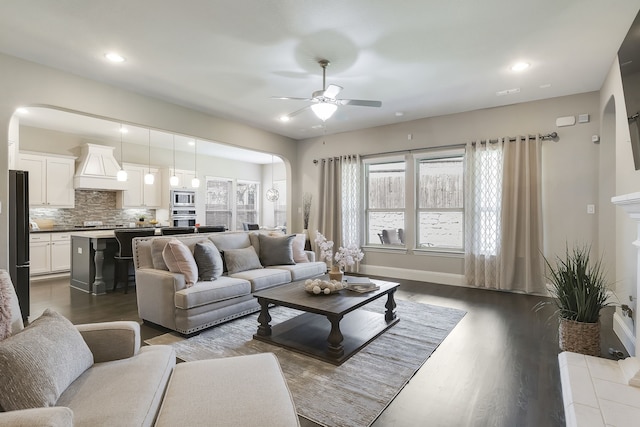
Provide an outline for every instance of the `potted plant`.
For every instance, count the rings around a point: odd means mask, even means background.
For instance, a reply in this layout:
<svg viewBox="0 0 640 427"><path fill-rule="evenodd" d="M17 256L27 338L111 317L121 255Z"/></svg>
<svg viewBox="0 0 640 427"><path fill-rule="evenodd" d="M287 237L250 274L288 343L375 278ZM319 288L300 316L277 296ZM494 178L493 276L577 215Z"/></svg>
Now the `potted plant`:
<svg viewBox="0 0 640 427"><path fill-rule="evenodd" d="M564 259L556 257L555 267L545 258L549 282L548 286L553 299L538 304L537 309L550 304L555 306L555 312L559 318L559 343L561 351L568 351L597 356L600 355L600 310L611 305L609 288L602 265L600 260L594 262L590 260L590 247L576 247L571 252L567 246Z"/></svg>

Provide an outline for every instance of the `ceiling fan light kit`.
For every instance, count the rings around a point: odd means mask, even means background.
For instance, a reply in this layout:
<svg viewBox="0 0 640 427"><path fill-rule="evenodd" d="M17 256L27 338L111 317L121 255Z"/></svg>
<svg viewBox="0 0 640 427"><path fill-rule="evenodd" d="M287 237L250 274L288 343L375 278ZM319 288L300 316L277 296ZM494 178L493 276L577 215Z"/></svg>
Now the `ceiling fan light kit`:
<svg viewBox="0 0 640 427"><path fill-rule="evenodd" d="M335 98L343 88L340 86L332 84L326 87L326 68L330 63L328 60L322 59L317 62L322 67L323 73L323 89L313 92L311 98L278 97L274 97L275 99L294 100L302 100L312 102L311 105L298 110L284 116L280 117L281 121L286 122L295 116L310 108L318 118L325 122L328 119L335 113L339 106L349 105L354 106L377 107L381 107L381 101L343 99Z"/></svg>

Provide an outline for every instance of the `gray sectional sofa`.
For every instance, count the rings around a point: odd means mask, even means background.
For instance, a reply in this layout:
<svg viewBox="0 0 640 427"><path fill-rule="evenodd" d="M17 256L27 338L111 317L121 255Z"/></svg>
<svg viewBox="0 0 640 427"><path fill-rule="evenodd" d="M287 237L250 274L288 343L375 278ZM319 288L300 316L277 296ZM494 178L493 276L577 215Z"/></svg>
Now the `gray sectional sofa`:
<svg viewBox="0 0 640 427"><path fill-rule="evenodd" d="M299 427L299 421L291 394L277 359L272 352L176 364L176 355L172 347L164 345L141 346L140 325L130 321L107 322L73 326L71 322L54 311L48 309L25 328L15 292L7 271L0 270L0 390L0 426L45 426L68 427L79 426L157 427L214 425L222 427L249 426L272 427Z"/></svg>
<svg viewBox="0 0 640 427"><path fill-rule="evenodd" d="M259 306L252 292L325 274L327 268L325 262L316 262L314 253L297 248L300 236L272 236L266 233L254 232L229 232L135 238L133 242L133 250L138 308L141 319L176 331L184 335L190 335L214 325L258 311ZM194 258L198 258L199 250L205 246L216 249L211 257L213 266L199 261L197 279L189 278L194 273L184 266L186 259L178 259L171 267L166 263L168 243L175 238L187 247ZM212 269L220 273L212 280L202 280L206 271L209 276Z"/></svg>

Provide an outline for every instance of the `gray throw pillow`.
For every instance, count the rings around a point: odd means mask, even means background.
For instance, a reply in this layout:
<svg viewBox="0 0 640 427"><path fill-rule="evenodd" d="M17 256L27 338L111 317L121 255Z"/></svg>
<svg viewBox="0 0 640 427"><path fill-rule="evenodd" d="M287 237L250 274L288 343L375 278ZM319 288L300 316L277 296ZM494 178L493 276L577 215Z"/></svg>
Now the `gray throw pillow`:
<svg viewBox="0 0 640 427"><path fill-rule="evenodd" d="M200 279L202 281L210 281L218 279L223 274L223 263L221 255L216 246L210 241L204 241L202 242L196 243L193 254L198 268Z"/></svg>
<svg viewBox="0 0 640 427"><path fill-rule="evenodd" d="M228 274L232 274L254 269L263 269L257 254L252 246L249 247L241 249L229 249L224 251L225 262L228 270Z"/></svg>
<svg viewBox="0 0 640 427"><path fill-rule="evenodd" d="M4 340L0 347L0 405L5 411L54 406L60 396L72 382L94 364L93 355L75 326L68 320L53 310L47 309L41 316L20 332Z"/></svg>
<svg viewBox="0 0 640 427"><path fill-rule="evenodd" d="M292 246L295 235L281 236L271 236L260 234L259 237L259 246L260 256L259 258L263 266L284 265L290 265L295 264L293 257L293 251Z"/></svg>

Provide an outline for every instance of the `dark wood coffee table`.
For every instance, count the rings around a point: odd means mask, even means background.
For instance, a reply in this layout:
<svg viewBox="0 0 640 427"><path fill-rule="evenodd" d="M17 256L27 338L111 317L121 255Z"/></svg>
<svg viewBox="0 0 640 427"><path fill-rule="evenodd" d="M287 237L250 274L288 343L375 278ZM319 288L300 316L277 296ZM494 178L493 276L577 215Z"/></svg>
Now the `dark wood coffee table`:
<svg viewBox="0 0 640 427"><path fill-rule="evenodd" d="M284 347L339 366L388 329L399 321L395 312L396 304L393 296L399 285L398 283L375 280L380 289L366 293L359 293L345 289L337 293L329 295L315 295L307 293L304 288L304 280L256 292L252 295L258 299L261 309L258 319L259 324L257 332L253 337L258 340ZM285 306L305 313L276 325L269 325L272 319L269 313L269 305ZM384 314L358 309L387 294L386 310Z"/></svg>

